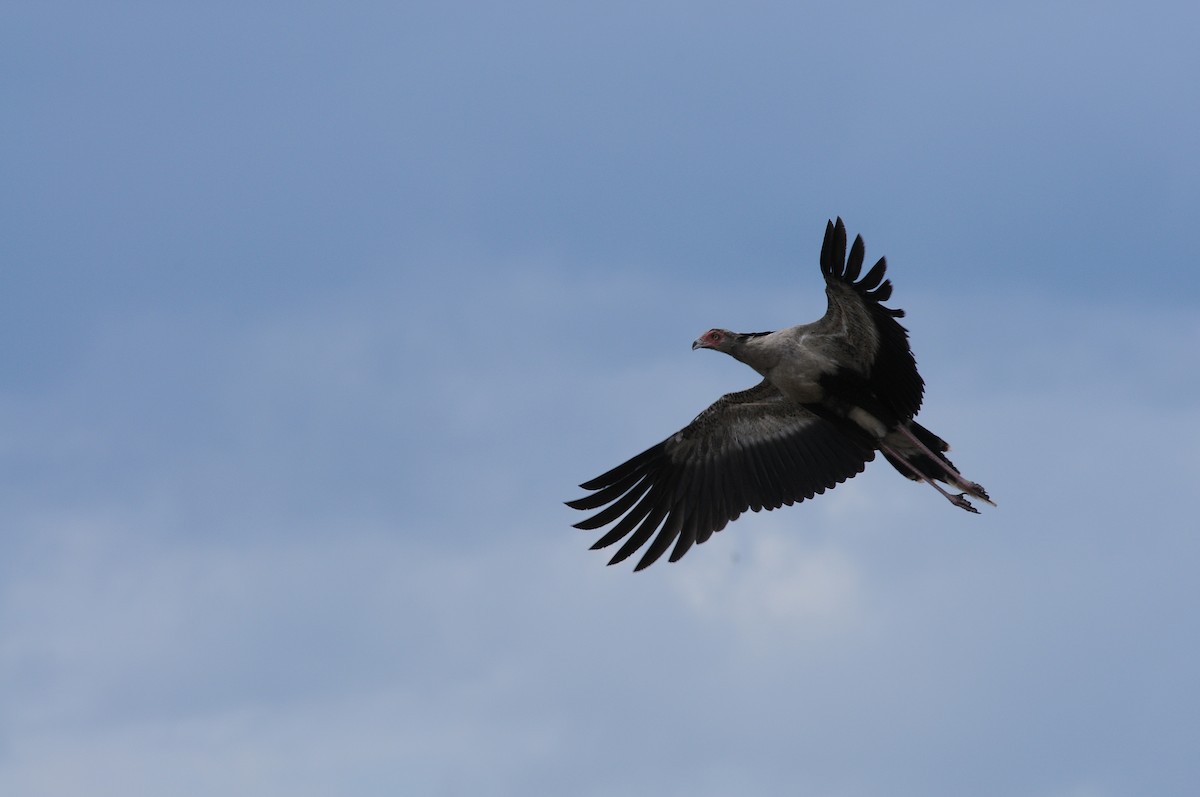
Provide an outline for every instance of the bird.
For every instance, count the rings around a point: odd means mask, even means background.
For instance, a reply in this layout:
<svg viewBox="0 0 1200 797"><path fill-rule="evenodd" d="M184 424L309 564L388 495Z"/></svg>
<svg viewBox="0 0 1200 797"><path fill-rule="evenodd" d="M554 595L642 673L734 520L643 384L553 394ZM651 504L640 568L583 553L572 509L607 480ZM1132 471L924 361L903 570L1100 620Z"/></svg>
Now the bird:
<svg viewBox="0 0 1200 797"><path fill-rule="evenodd" d="M841 217L827 222L819 262L828 303L826 313L817 321L768 332L739 333L719 328L707 330L691 346L725 353L755 370L763 379L750 389L724 394L675 434L579 487L590 494L565 503L573 509L596 512L573 526L588 531L614 524L591 547L598 550L622 542L608 564L618 564L646 546L634 569L640 572L672 548L668 561L674 562L748 511L772 510L813 498L862 472L878 451L903 477L930 485L954 506L978 514L969 497L996 506L982 485L966 479L945 455L951 446L915 420L926 389L910 346L908 332L899 322L905 311L886 307L893 290L884 257L863 274L866 247L860 234L847 251L847 230Z"/></svg>

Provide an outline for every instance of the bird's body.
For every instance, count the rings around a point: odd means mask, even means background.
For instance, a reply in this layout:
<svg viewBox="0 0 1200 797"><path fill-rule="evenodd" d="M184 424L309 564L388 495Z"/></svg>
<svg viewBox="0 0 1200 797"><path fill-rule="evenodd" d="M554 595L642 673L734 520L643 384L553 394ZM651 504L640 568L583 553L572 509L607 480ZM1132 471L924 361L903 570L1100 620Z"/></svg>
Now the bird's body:
<svg viewBox="0 0 1200 797"><path fill-rule="evenodd" d="M963 478L943 454L950 446L913 420L921 404L924 388L903 327L896 321L904 312L884 307L893 287L883 278L887 264L882 258L860 279L865 251L860 235L846 257L846 231L841 219L828 223L821 258L829 309L819 321L764 333L735 333L720 329L708 330L692 346L725 352L757 371L764 380L751 389L723 396L680 432L581 487L593 493L567 504L581 510L605 508L575 526L589 530L616 523L593 547L598 549L626 539L609 564L620 562L654 538L636 568L648 567L674 543L671 562L745 511L777 508L810 498L861 472L878 449L907 478L926 481L958 507L975 512L965 495L991 502L984 488ZM938 480L963 492L954 496L938 486Z"/></svg>

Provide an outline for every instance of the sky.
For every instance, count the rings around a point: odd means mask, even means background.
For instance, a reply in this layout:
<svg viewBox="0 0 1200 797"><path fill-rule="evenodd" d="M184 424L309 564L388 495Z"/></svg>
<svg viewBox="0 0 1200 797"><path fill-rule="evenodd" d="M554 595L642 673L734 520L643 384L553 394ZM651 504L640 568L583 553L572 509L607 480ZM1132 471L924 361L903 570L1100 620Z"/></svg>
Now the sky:
<svg viewBox="0 0 1200 797"><path fill-rule="evenodd" d="M1097 797L1192 794L1200 774L1200 546L1195 515L1200 439L1200 307L1194 226L1200 214L1200 113L1195 3L547 3L78 3L5 3L0 21L0 794L65 795L723 795ZM758 380L745 366L689 344L711 326L758 332L816 319L825 310L817 257L826 220L839 215L888 266L928 391L919 420L952 443L955 463L999 504L972 517L880 462L811 503L743 517L675 564L609 566L563 502L583 494L576 486L676 431L717 397Z"/></svg>

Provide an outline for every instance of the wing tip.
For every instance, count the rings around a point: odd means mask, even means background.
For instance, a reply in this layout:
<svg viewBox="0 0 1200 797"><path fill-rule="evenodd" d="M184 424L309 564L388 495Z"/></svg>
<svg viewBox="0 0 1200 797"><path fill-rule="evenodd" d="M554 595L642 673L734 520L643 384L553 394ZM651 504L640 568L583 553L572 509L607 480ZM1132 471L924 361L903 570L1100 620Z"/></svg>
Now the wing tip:
<svg viewBox="0 0 1200 797"><path fill-rule="evenodd" d="M890 280L884 279L887 269L886 257L881 257L866 274L860 277L862 266L865 261L865 242L861 234L856 236L847 258L846 245L847 235L843 220L839 215L835 223L828 220L820 257L820 267L824 276L853 288L861 297L878 305L880 309L895 318L905 317L903 310L884 307L882 303L890 299L893 288Z"/></svg>

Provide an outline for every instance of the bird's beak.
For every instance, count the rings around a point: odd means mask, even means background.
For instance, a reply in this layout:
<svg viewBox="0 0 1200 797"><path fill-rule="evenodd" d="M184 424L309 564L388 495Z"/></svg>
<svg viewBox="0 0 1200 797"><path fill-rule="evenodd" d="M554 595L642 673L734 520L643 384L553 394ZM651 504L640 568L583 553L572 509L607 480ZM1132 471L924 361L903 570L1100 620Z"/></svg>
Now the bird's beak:
<svg viewBox="0 0 1200 797"><path fill-rule="evenodd" d="M692 343L691 350L695 350L703 347L702 339L698 338Z"/></svg>

